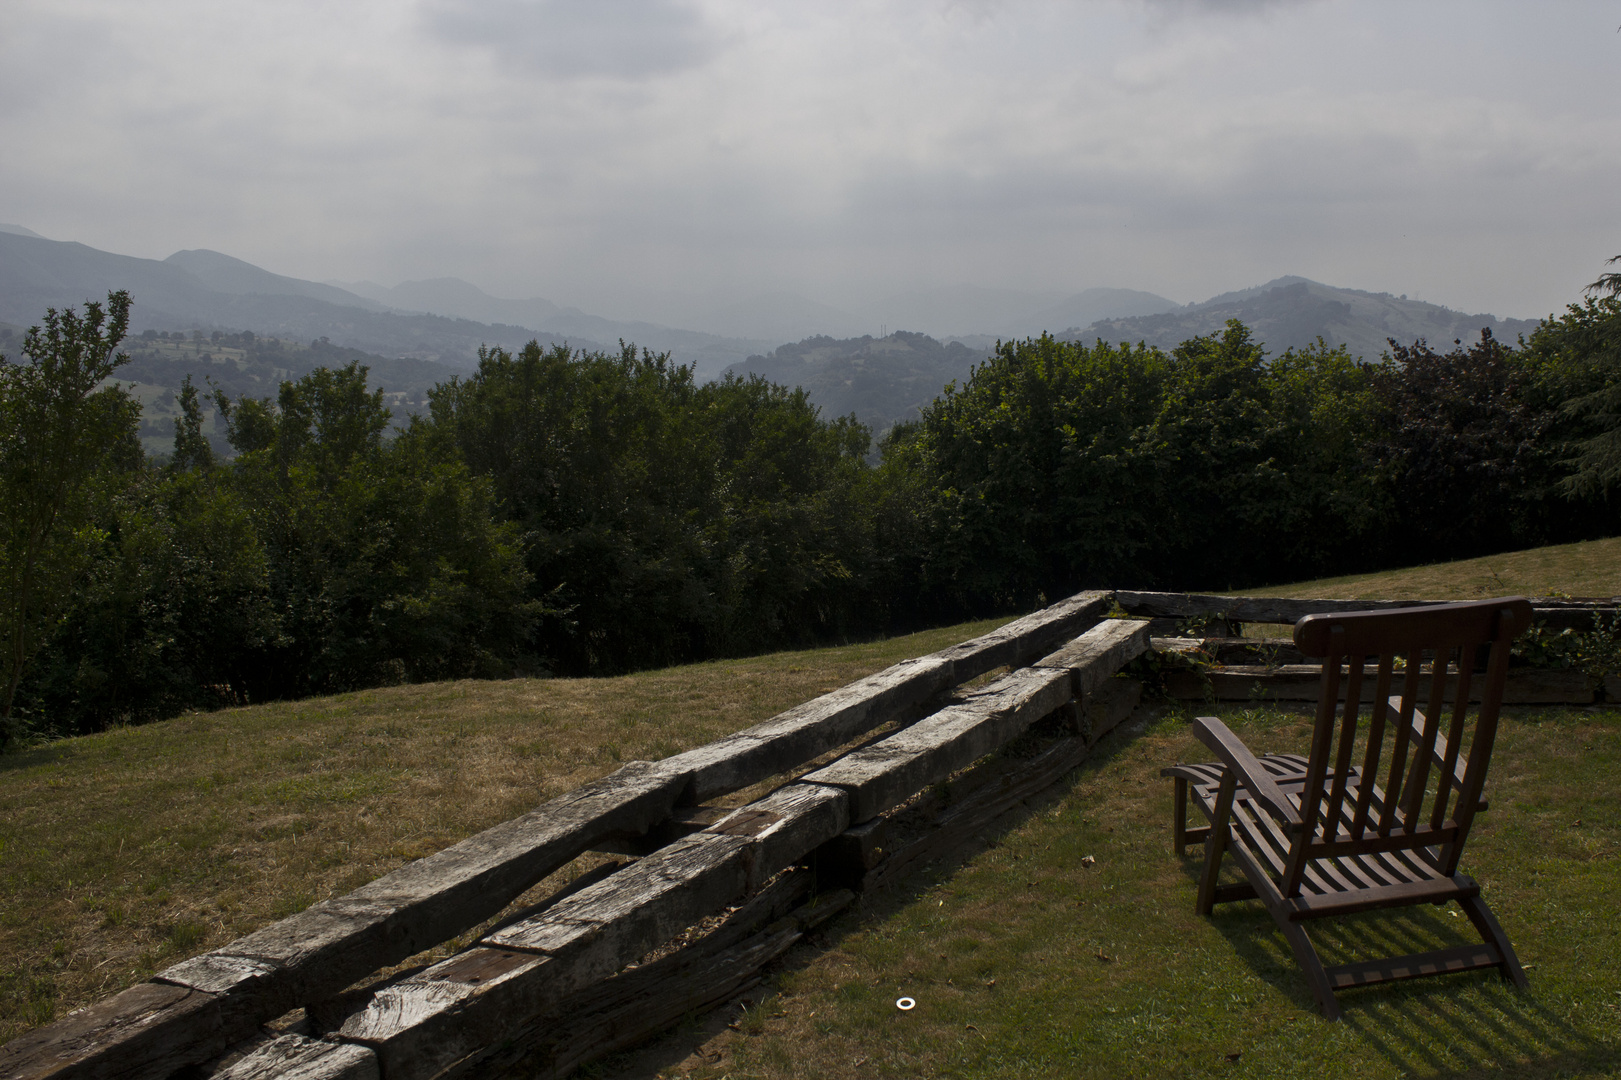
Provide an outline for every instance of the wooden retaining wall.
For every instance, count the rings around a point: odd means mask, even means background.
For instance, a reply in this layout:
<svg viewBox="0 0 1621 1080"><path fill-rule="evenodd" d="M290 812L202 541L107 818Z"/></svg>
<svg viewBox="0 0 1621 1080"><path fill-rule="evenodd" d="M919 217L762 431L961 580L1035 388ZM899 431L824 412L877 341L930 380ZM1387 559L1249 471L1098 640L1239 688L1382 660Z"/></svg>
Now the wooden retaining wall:
<svg viewBox="0 0 1621 1080"><path fill-rule="evenodd" d="M1241 623L1287 623L1311 612L1394 606L1357 601L1285 600L1137 592L1086 592L959 645L894 665L733 735L657 763L638 762L374 881L188 961L0 1047L0 1080L80 1077L363 1078L418 1080L516 1060L526 1072L566 1070L737 992L805 933L840 910L855 892L891 883L1066 774L1136 703L1140 686L1110 677L1150 646L1151 629L1203 620L1234 634ZM448 959L362 990L348 989L380 971L484 923L582 852L628 847L643 853L505 923ZM1275 663L1210 665L1166 678L1172 692L1207 698L1315 696L1318 668ZM988 756L1043 721L1063 729L1039 755L1012 768ZM1616 608L1610 603L1538 603L1538 618L1580 628ZM1159 642L1169 652L1197 650L1241 660L1253 643L1184 638ZM777 776L786 782L745 806L725 811L702 804ZM967 779L970 794L942 809L920 794L952 775ZM306 1018L295 1032L275 1035L264 1026L301 1007ZM810 764L888 724L896 728L806 772ZM971 690L963 685L1004 666L1009 673ZM1116 602L1135 618L1104 618Z"/></svg>
<svg viewBox="0 0 1621 1080"><path fill-rule="evenodd" d="M1240 637L1244 624L1289 625L1308 614L1424 606L1442 601L1389 601L1298 599L1121 591L1115 594L1119 605L1127 612L1150 619L1156 650L1189 661L1164 672L1163 689L1169 696L1185 700L1315 702L1319 695L1321 665L1305 662L1289 637L1265 638ZM1621 675L1591 676L1577 669L1511 668L1505 687L1505 704L1580 705L1621 702ZM1598 619L1612 626L1621 607L1621 598L1571 599L1538 598L1533 601L1534 621L1551 630L1590 631ZM1185 635L1213 629L1217 634L1194 637Z"/></svg>

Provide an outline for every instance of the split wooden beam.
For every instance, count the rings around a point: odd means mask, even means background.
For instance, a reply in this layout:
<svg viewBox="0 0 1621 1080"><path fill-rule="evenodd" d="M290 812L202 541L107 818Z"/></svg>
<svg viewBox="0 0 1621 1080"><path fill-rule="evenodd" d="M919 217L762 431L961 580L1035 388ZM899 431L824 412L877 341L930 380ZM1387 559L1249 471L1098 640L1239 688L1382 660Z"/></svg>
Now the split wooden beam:
<svg viewBox="0 0 1621 1080"><path fill-rule="evenodd" d="M363 1045L375 1052L386 1080L428 1078L509 1038L529 1020L617 971L758 887L781 868L794 865L848 825L847 797L836 788L796 781L736 811L717 824L681 840L546 909L537 916L508 925L462 953L380 990L333 1035L340 1041Z"/></svg>

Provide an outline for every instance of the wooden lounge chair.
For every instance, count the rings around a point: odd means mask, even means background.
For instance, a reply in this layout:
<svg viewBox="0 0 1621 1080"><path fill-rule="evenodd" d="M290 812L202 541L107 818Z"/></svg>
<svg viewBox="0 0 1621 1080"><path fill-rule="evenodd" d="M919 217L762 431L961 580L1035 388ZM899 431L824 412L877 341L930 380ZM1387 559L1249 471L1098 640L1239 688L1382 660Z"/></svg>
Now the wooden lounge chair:
<svg viewBox="0 0 1621 1080"><path fill-rule="evenodd" d="M1511 946L1472 879L1457 870L1474 815L1487 807L1483 795L1513 639L1532 624L1530 603L1518 597L1414 608L1306 616L1295 626L1294 641L1306 655L1325 659L1310 756L1270 755L1258 758L1216 717L1195 720L1196 735L1221 761L1167 768L1161 774L1175 778L1174 841L1179 852L1200 839L1206 844L1196 911L1208 915L1215 904L1254 897L1264 902L1288 941L1326 1017L1340 1016L1335 990L1400 979L1494 967L1519 987L1527 983ZM1303 928L1304 921L1374 909L1457 901L1484 943L1324 968ZM1247 881L1218 885L1222 858L1230 852ZM1186 827L1189 788L1211 826Z"/></svg>

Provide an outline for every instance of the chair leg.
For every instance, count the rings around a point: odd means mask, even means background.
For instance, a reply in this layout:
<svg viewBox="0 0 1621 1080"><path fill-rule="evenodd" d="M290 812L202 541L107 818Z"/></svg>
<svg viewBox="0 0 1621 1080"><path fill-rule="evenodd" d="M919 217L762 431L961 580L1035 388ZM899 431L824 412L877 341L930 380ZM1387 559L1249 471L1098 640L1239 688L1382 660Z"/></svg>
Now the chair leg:
<svg viewBox="0 0 1621 1080"><path fill-rule="evenodd" d="M1274 917L1290 946L1297 962L1306 976L1308 983L1325 1018L1333 1022L1340 1018L1341 1011L1325 970L1301 924L1274 913Z"/></svg>
<svg viewBox="0 0 1621 1080"><path fill-rule="evenodd" d="M1521 989L1528 987L1528 981L1507 936L1485 903L1477 896L1460 899L1460 905L1484 940L1496 947L1502 959L1500 967L1504 977Z"/></svg>
<svg viewBox="0 0 1621 1080"><path fill-rule="evenodd" d="M1186 815L1187 809L1188 781L1183 777L1175 777L1174 782L1173 840L1175 852L1179 857L1185 852L1187 841Z"/></svg>
<svg viewBox="0 0 1621 1080"><path fill-rule="evenodd" d="M1235 775L1229 769L1224 776L1219 790L1211 825L1205 841L1205 861L1196 904L1196 914L1208 916L1213 910L1221 863L1230 835L1230 816L1236 788Z"/></svg>

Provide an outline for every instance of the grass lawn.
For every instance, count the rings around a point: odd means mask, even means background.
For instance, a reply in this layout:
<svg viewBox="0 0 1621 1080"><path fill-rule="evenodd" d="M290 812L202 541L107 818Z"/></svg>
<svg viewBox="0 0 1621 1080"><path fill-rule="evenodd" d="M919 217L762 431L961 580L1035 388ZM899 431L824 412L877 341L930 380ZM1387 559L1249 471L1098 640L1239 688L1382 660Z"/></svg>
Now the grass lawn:
<svg viewBox="0 0 1621 1080"><path fill-rule="evenodd" d="M1577 597L1608 597L1621 595L1621 537L1532 549L1428 566L1341 577L1251 590L1237 590L1245 595L1345 599L1391 599L1464 600L1503 595L1539 596L1552 593Z"/></svg>
<svg viewBox="0 0 1621 1080"><path fill-rule="evenodd" d="M1233 1075L1621 1075L1621 777L1621 712L1517 710L1504 724L1490 785L1494 808L1478 821L1465 858L1530 969L1531 992L1517 995L1493 976L1460 976L1344 994L1346 1020L1330 1025L1317 1014L1285 945L1258 904L1237 904L1208 920L1192 915L1196 860L1169 851L1170 783L1156 777L1163 763L1204 756L1188 734L1185 714L1145 708L1039 805L966 844L962 858L855 908L794 953L733 1031L702 1017L638 1052L587 1069L597 1076ZM879 642L683 667L614 679L442 683L201 714L0 755L0 1041L308 904L346 890L615 768L621 760L661 757L738 729L888 664L984 632L982 622ZM1460 597L1506 592L1620 593L1621 540L1398 573L1270 590L1293 595ZM1366 944L1385 951L1464 939L1466 923L1443 908L1322 925L1316 936L1330 964ZM1295 712L1225 710L1224 718L1262 750L1300 747L1309 721ZM590 855L558 873L558 882L585 870ZM893 1007L903 993L919 1001L908 1014Z"/></svg>
<svg viewBox="0 0 1621 1080"><path fill-rule="evenodd" d="M1504 722L1493 763L1492 809L1478 819L1464 858L1527 965L1531 991L1520 994L1493 972L1438 978L1343 993L1341 1022L1323 1020L1283 939L1259 902L1226 905L1210 920L1193 914L1199 849L1180 859L1170 849L1171 784L1156 775L1164 763L1209 758L1189 733L1187 713L1144 709L1045 801L997 833L975 838L963 862L918 875L904 894L872 900L830 930L826 941L791 956L770 994L694 1055L676 1034L664 1053L604 1070L605 1075L732 1077L1182 1077L1621 1076L1621 797L1621 712L1523 709ZM1325 963L1478 940L1454 904L1310 924ZM1297 712L1234 709L1223 717L1257 749L1305 751L1311 717ZM918 1002L908 1013L894 1006L903 994Z"/></svg>

